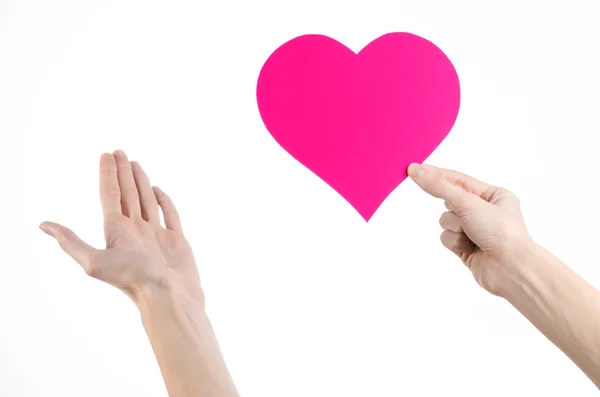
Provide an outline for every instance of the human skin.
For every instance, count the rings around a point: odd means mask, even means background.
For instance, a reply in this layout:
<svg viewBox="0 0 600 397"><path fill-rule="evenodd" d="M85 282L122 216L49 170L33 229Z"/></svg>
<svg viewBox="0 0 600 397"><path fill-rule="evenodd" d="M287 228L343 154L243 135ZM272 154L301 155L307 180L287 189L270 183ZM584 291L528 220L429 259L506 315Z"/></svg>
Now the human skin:
<svg viewBox="0 0 600 397"><path fill-rule="evenodd" d="M411 164L408 170L409 175L424 191L437 198L444 200L448 210L441 215L440 224L443 229L440 240L444 246L457 255L470 270L478 284L489 292L507 300L553 343L558 347L600 388L600 293L552 254L534 242L527 230L521 213L519 201L515 195L505 189L489 185L464 174L427 165Z"/></svg>
<svg viewBox="0 0 600 397"><path fill-rule="evenodd" d="M64 251L79 263L88 275L115 286L131 298L140 311L141 319L154 351L170 397L239 397L238 393L226 366L210 322L205 311L205 300L192 249L185 238L178 213L172 201L161 189L151 186L148 178L138 162L130 162L123 151L116 151L112 154L104 153L100 160L100 197L104 218L106 249L96 249L87 244L66 227L52 222L44 222L39 226L42 230L56 239ZM162 210L165 226L161 225L158 209Z"/></svg>
<svg viewBox="0 0 600 397"><path fill-rule="evenodd" d="M179 216L170 198L159 189L150 185L148 178L138 163L129 161L121 150L110 154L103 154L100 163L100 195L105 223L106 249L94 249L65 227L51 222L43 222L39 228L55 238L63 249L81 265L88 275L113 285L129 296L137 305L171 397L239 397L225 364L209 320L205 312L204 296L192 251L184 236ZM411 178L427 193L444 200L448 210L440 218L442 244L458 256L471 271L478 284L491 293L507 300L568 356L600 389L600 293L559 260L533 241L525 226L517 197L507 190L490 185L463 174L426 165L411 164L408 171ZM160 225L159 208L163 211L165 227Z"/></svg>

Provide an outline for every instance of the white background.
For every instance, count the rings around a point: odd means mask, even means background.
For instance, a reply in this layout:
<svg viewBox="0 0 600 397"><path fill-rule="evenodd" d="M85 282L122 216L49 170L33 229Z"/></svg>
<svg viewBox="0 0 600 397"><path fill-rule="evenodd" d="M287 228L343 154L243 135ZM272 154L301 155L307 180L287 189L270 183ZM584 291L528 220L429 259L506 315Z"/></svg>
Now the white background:
<svg viewBox="0 0 600 397"><path fill-rule="evenodd" d="M381 34L398 30L415 33L436 43L453 61L462 83L462 106L454 130L427 162L459 170L517 192L533 237L596 286L600 286L597 135L600 131L600 7L598 1L330 1L134 1L0 0L0 396L167 396L160 374L134 305L119 291L88 277L37 225L44 220L62 222L95 246L102 247L102 219L96 190L99 154L119 148L144 165L152 181L173 196L195 251L208 299L208 309L234 379L244 397L419 396L445 395L480 396L594 396L598 392L580 371L506 302L481 291L461 262L440 245L438 219L444 204L423 194L408 180L391 195L367 225L340 196L281 149L264 128L255 102L255 85L261 65L280 44L303 33L328 34L357 51Z"/></svg>

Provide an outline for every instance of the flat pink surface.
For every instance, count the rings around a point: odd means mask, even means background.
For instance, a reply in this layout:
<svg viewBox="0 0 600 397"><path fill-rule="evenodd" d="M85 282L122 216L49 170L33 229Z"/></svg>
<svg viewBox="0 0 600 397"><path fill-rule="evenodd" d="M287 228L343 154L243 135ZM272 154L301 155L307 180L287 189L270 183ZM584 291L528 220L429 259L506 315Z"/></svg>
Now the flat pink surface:
<svg viewBox="0 0 600 397"><path fill-rule="evenodd" d="M343 197L368 221L386 198L407 176L407 166L413 162L422 163L437 147L448 134L457 118L460 102L460 89L458 76L451 62L441 50L429 41L409 33L389 33L374 40L357 54L332 38L320 35L304 35L291 40L279 47L266 61L258 78L257 91L258 107L265 126L279 144L293 157L320 177Z"/></svg>

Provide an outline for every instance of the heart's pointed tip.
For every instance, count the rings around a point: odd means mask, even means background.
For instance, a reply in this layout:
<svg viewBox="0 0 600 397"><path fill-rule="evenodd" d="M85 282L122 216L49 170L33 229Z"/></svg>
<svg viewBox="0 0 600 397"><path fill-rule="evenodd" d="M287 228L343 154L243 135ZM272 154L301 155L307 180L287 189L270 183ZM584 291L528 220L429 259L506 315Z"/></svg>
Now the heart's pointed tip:
<svg viewBox="0 0 600 397"><path fill-rule="evenodd" d="M383 200L376 200L376 202L371 201L370 203L364 203L361 205L353 205L354 208L367 224L369 222L382 204Z"/></svg>
<svg viewBox="0 0 600 397"><path fill-rule="evenodd" d="M366 213L367 212L359 212L359 213L363 219L364 219L366 223L368 223L372 217L374 213L370 212Z"/></svg>

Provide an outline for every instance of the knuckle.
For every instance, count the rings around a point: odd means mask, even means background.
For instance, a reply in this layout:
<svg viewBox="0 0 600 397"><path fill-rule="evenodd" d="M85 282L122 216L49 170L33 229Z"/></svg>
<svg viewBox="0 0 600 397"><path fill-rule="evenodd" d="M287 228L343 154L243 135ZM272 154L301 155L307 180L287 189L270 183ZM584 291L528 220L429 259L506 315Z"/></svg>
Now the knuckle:
<svg viewBox="0 0 600 397"><path fill-rule="evenodd" d="M96 278L97 278L98 271L97 273L97 267L90 263L84 268L84 269L86 273L89 277Z"/></svg>
<svg viewBox="0 0 600 397"><path fill-rule="evenodd" d="M510 200L514 205L519 206L521 202L518 196L513 192L507 189L503 188L499 188L497 192L497 197L501 197Z"/></svg>
<svg viewBox="0 0 600 397"><path fill-rule="evenodd" d="M120 195L120 189L118 185L114 185L107 187L105 190L105 194L109 197L119 197Z"/></svg>
<svg viewBox="0 0 600 397"><path fill-rule="evenodd" d="M436 189L438 190L442 188L444 183L444 181L443 179L432 176L431 181L432 186Z"/></svg>
<svg viewBox="0 0 600 397"><path fill-rule="evenodd" d="M138 190L132 190L123 195L123 199L128 202L132 202L139 201L139 193L136 191Z"/></svg>
<svg viewBox="0 0 600 397"><path fill-rule="evenodd" d="M96 253L89 257L84 266L84 269L87 275L93 278L98 278L99 274L99 270L101 266L101 262L98 254Z"/></svg>
<svg viewBox="0 0 600 397"><path fill-rule="evenodd" d="M467 203L461 203L461 205L459 205L455 206L454 211L456 215L463 219L468 218L472 216L475 210L475 208Z"/></svg>
<svg viewBox="0 0 600 397"><path fill-rule="evenodd" d="M117 169L116 166L104 166L99 169L100 175L108 175L115 174L117 173Z"/></svg>
<svg viewBox="0 0 600 397"><path fill-rule="evenodd" d="M56 237L56 239L60 247L66 252L70 249L67 239L62 235L60 235Z"/></svg>
<svg viewBox="0 0 600 397"><path fill-rule="evenodd" d="M447 231L443 231L440 236L440 240L444 246L448 247L449 246L451 241L451 237Z"/></svg>
<svg viewBox="0 0 600 397"><path fill-rule="evenodd" d="M496 194L499 196L515 198L517 198L517 196L511 191L507 189L502 187L498 187L497 190Z"/></svg>
<svg viewBox="0 0 600 397"><path fill-rule="evenodd" d="M447 223L449 214L448 212L445 212L440 216L439 221L440 226L445 227L443 226Z"/></svg>

